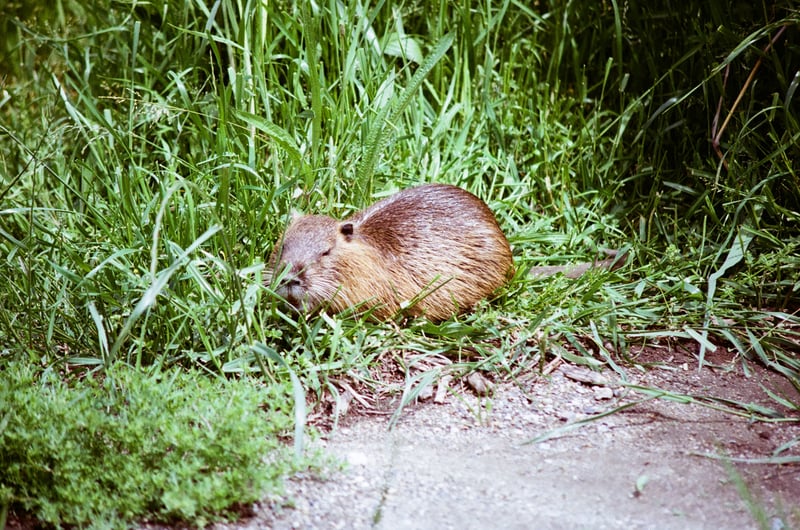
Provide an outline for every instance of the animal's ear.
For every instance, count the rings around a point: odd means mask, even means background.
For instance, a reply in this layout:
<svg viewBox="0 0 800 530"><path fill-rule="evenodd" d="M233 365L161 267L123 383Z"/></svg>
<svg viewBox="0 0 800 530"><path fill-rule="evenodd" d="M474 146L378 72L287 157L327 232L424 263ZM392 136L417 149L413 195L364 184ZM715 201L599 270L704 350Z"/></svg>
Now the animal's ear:
<svg viewBox="0 0 800 530"><path fill-rule="evenodd" d="M290 213L289 224L296 222L296 221L302 217L303 217L303 213L298 210L293 208Z"/></svg>
<svg viewBox="0 0 800 530"><path fill-rule="evenodd" d="M349 242L352 237L354 232L354 228L353 223L349 222L341 223L339 230L340 232L345 238Z"/></svg>

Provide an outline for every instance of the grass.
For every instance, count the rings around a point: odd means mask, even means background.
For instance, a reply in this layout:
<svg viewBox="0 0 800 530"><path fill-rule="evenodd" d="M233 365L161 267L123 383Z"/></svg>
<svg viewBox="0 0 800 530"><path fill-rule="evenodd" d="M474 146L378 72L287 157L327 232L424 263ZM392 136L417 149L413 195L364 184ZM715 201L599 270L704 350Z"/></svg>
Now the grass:
<svg viewBox="0 0 800 530"><path fill-rule="evenodd" d="M180 370L205 393L246 391L257 380L276 393L276 407L294 413L296 450L301 448L305 402L336 391L335 378L345 375L373 387L372 367L396 350L448 355L473 354L464 364L509 376L531 370L555 353L590 367L636 362L629 347L665 339L699 343L698 366L709 349L722 344L746 363L757 362L780 372L800 390L798 347L798 153L797 50L790 45L798 22L792 1L729 11L721 2L636 6L613 2L582 6L563 2L478 4L441 2L296 4L168 2L164 5L97 1L91 10L72 0L7 4L2 19L0 130L0 369L40 385L66 385L59 392L97 392L96 381L122 377L152 381L152 370ZM449 322L374 323L346 315L301 318L286 312L264 283L264 263L292 208L344 216L398 189L433 180L460 185L486 199L512 243L519 273L497 299ZM628 248L633 258L620 272L590 274L578 280L528 278L523 272L533 266L593 259L601 248ZM20 490L18 480L3 477L4 502L36 512L46 503ZM112 513L124 519L173 514L159 503ZM45 445L53 435L47 429L30 434ZM97 377L64 377L75 370ZM708 140L719 137L719 154ZM767 46L783 27L786 35Z"/></svg>

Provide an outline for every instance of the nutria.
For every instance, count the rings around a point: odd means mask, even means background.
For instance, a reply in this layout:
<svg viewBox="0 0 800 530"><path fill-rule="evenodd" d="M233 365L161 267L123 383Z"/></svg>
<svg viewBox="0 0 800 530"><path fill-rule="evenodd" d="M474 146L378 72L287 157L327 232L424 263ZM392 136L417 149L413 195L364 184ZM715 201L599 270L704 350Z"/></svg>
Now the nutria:
<svg viewBox="0 0 800 530"><path fill-rule="evenodd" d="M469 308L504 284L514 272L511 249L494 216L485 203L472 194L458 187L442 184L429 184L401 191L340 222L326 216L314 215L294 216L270 260L276 273L287 271L276 292L295 307L313 310L325 304L334 313L363 302L376 319L386 319L402 309L412 316L425 315L429 320L440 321Z"/></svg>
<svg viewBox="0 0 800 530"><path fill-rule="evenodd" d="M510 246L488 206L476 196L456 186L441 184L429 184L401 191L342 221L319 215L294 215L279 244L275 246L270 259L270 277L274 273L280 280L276 292L296 308L311 311L321 307L335 313L354 306L371 310L373 318L386 319L401 310L413 316L423 315L431 321L439 321L470 308L506 283L514 271ZM534 275L550 275L560 272L579 275L592 266L609 266L613 260L593 264L581 264L570 267L537 267L530 272Z"/></svg>

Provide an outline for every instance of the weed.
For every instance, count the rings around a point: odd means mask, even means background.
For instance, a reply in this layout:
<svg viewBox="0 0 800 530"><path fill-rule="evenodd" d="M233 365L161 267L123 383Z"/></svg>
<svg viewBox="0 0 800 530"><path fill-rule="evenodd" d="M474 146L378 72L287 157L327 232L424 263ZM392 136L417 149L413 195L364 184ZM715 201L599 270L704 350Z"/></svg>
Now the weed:
<svg viewBox="0 0 800 530"><path fill-rule="evenodd" d="M0 458L5 463L0 473L4 505L18 506L53 525L120 524L136 519L210 521L232 513L279 488L280 479L298 464L279 440L293 425L285 387L241 383L203 377L193 371L149 370L146 374L117 364L97 376L83 370L65 381L64 376L51 370L41 371L15 363L0 373L0 403L3 412Z"/></svg>

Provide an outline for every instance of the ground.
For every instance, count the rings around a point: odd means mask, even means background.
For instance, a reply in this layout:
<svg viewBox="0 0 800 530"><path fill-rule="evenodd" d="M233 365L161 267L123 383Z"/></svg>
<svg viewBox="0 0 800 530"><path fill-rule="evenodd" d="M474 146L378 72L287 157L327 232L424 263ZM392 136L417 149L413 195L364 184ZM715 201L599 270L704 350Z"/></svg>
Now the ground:
<svg viewBox="0 0 800 530"><path fill-rule="evenodd" d="M273 529L558 529L562 528L621 529L800 529L800 417L767 396L765 389L797 404L800 396L786 378L722 349L707 357L705 366L699 370L696 353L680 347L642 352L620 368L629 384L671 391L673 399L648 399L645 391L618 384L620 373L592 372L556 359L539 371L508 380L490 382L490 392L481 398L460 378L440 387L449 391L408 405L394 424L391 420L398 403L391 393L366 395L358 385L341 382L342 393L351 397L349 411L333 423L333 413L320 409L312 418L323 432L311 445L345 464L333 471L308 472L289 478L286 493L242 510L247 514L237 522L213 525L214 530ZM775 411L776 421L759 421L733 402L768 407ZM628 404L633 405L567 431L563 427ZM758 462L775 454L796 459L784 464ZM176 530L175 526L141 525L140 530ZM542 441L534 441L546 433L553 435ZM690 395L698 402L684 403ZM25 526L13 520L10 527Z"/></svg>
<svg viewBox="0 0 800 530"><path fill-rule="evenodd" d="M548 377L539 375L497 385L490 397L479 398L464 387L457 393L448 393L441 405L427 401L405 409L394 427L389 429L391 410L354 413L315 443L346 463L345 469L321 477L310 473L291 478L286 496L256 506L252 516L226 528L377 528L382 529L599 528L759 528L758 515L766 528L800 528L800 464L727 463L714 455L755 460L767 457L788 442L800 440L800 425L796 422L764 422L697 404L688 404L662 399L647 401L538 443L529 443L538 435L647 396L618 386L611 396L604 388L576 380L587 374L572 365L555 362ZM629 382L715 400L720 407L728 400L765 405L782 414L793 414L765 395L764 387L800 403L797 391L784 378L721 349L706 359L708 364L700 370L696 359L688 350L671 351L665 364L645 371L624 367ZM781 455L800 455L800 444L796 443ZM664 359L663 352L646 352L636 360L645 362L647 355Z"/></svg>

